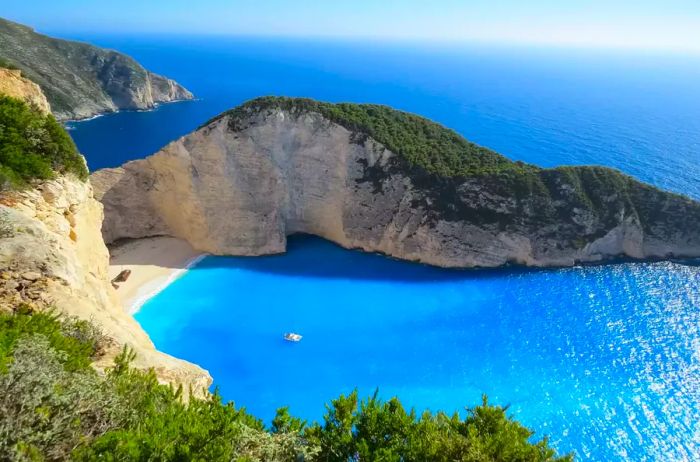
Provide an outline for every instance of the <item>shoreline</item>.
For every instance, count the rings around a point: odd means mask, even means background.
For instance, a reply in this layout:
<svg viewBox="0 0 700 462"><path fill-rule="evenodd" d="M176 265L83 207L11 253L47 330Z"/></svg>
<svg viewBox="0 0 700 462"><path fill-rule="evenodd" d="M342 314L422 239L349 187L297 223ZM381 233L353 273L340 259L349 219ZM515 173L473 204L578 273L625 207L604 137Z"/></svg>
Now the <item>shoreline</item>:
<svg viewBox="0 0 700 462"><path fill-rule="evenodd" d="M165 105L186 102L197 102L203 100L200 98L192 98L190 99L180 99L168 101L156 102L154 103L153 107L140 109L129 109L127 108L117 109L113 111L104 111L87 117L75 119L66 119L58 120L59 123L65 126L68 124L72 124L91 121L101 117L127 112L151 112L155 111L160 107Z"/></svg>
<svg viewBox="0 0 700 462"><path fill-rule="evenodd" d="M144 304L164 290L171 284L176 281L179 277L183 276L188 270L197 264L207 256L206 253L193 258L185 264L184 268L178 269L172 272L165 281L162 281L159 285L154 287L152 291L132 301L130 305L125 307L127 312L132 316L138 313Z"/></svg>
<svg viewBox="0 0 700 462"><path fill-rule="evenodd" d="M161 292L205 258L208 254L197 251L190 246L185 240L169 237L151 237L126 241L110 246L110 256L109 277L112 281L122 270L130 270L131 273L127 281L119 283L115 291L126 312L132 315L136 314L144 304Z"/></svg>

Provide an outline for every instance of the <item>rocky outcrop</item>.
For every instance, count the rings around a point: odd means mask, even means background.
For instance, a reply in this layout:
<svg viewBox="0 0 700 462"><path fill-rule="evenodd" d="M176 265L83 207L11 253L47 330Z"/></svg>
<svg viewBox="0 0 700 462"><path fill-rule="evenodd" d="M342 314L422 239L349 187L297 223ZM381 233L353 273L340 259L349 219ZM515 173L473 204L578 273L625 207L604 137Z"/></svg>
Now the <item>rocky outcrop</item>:
<svg viewBox="0 0 700 462"><path fill-rule="evenodd" d="M98 114L125 109L149 109L160 103L194 98L190 92L174 81L148 71L132 58L115 51L102 49L85 43L55 39L37 33L28 27L5 20L0 19L0 59L20 69L23 75L39 85L50 102L54 114L58 120L88 118Z"/></svg>
<svg viewBox="0 0 700 462"><path fill-rule="evenodd" d="M2 68L0 66L0 94L23 100L43 113L46 114L52 112L48 101L38 85L21 76L21 71Z"/></svg>
<svg viewBox="0 0 700 462"><path fill-rule="evenodd" d="M621 257L638 259L700 256L700 204L679 195L663 192L609 169L592 167L544 169L512 163L490 152L500 169L477 174L450 176L430 172L372 138L358 123L349 124L326 114L288 101L283 104L256 101L214 120L148 158L127 163L120 168L98 171L91 176L97 197L105 206L104 236L107 243L122 238L168 235L185 239L200 251L226 255L257 255L284 252L288 234L307 233L321 236L345 247L384 253L398 258L447 267L492 267L513 263L535 266L562 266ZM373 114L373 108L349 108L351 113ZM433 133L435 126L426 126L425 133ZM454 140L470 148L463 139Z"/></svg>
<svg viewBox="0 0 700 462"><path fill-rule="evenodd" d="M195 365L179 360L157 351L147 335L136 321L120 305L108 277L109 255L100 232L103 216L102 205L93 198L91 185L80 180L64 177L41 184L36 188L18 192L4 192L0 197L0 310L13 310L23 303L38 309L55 308L61 313L89 320L98 325L111 340L109 348L97 366L108 366L124 345L129 345L137 354L134 366L144 368L154 368L160 379L166 382L181 383L200 392L206 390L212 381L208 373Z"/></svg>

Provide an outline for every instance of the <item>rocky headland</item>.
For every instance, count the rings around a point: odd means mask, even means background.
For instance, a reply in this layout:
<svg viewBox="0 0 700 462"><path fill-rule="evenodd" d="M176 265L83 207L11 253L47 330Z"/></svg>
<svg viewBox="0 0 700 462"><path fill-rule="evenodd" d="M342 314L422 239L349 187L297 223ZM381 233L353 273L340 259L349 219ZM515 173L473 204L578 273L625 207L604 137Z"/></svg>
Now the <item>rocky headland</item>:
<svg viewBox="0 0 700 462"><path fill-rule="evenodd" d="M27 101L31 105L39 110L43 113L47 114L51 113L51 108L49 103L41 89L37 84L23 77L20 70L16 69L8 69L0 67L0 94Z"/></svg>
<svg viewBox="0 0 700 462"><path fill-rule="evenodd" d="M122 109L150 109L161 103L194 98L190 92L173 80L148 71L131 57L115 51L103 49L89 44L52 38L38 33L28 27L0 18L0 67L11 67L21 70L24 76L41 87L52 108L53 113L58 120L81 119Z"/></svg>
<svg viewBox="0 0 700 462"><path fill-rule="evenodd" d="M680 195L662 191L614 170L601 167L567 167L544 169L510 160L490 150L472 144L454 132L425 119L381 106L320 103L304 99L260 98L217 117L193 133L172 143L151 157L94 173L91 178L97 197L105 205L104 238L108 243L125 237L172 236L185 239L197 250L222 255L259 255L284 252L288 235L308 232L344 246L444 267L494 267L511 264L545 267L600 262L615 258L646 259L700 257L700 203Z"/></svg>
<svg viewBox="0 0 700 462"><path fill-rule="evenodd" d="M48 114L49 106L40 88L22 77L19 71L0 69L0 102L3 106L0 125L23 138L41 131L45 135L38 138L35 152L22 146L19 153L10 149L14 138L0 136L0 144L5 148L0 159L0 312L12 312L21 307L34 311L53 311L63 316L71 316L91 322L98 326L106 336L104 350L95 365L99 368L111 366L115 357L128 345L136 354L133 366L143 369L153 368L161 382L179 384L199 394L206 391L211 383L210 375L200 367L157 351L151 340L120 301L109 274L110 255L101 235L104 207L94 199L84 160L65 133ZM21 110L20 100L26 102L36 113L26 125L17 123L15 117L25 120L29 113ZM44 161L52 164L54 172L47 172L35 158L53 153L54 159ZM34 159L34 170L25 168L30 159ZM8 178L22 181L15 186ZM29 180L26 176L40 175Z"/></svg>
<svg viewBox="0 0 700 462"><path fill-rule="evenodd" d="M129 346L136 354L134 366L141 368L153 368L161 380L192 387L199 392L207 389L211 382L208 373L199 367L157 351L147 334L119 301L108 274L109 254L100 233L103 216L101 204L94 199L90 184L79 179L65 176L39 184L34 188L0 195L0 310L10 311L21 305L40 310L52 309L64 315L74 316L93 322L102 329L109 339L106 350L98 362L97 367L109 366L124 346Z"/></svg>

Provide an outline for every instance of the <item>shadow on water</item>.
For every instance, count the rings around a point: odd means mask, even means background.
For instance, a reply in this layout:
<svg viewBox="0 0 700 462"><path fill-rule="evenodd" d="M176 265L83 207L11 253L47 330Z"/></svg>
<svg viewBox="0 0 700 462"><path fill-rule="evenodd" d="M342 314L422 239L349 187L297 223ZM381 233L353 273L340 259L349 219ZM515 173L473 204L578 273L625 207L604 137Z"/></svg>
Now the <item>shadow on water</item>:
<svg viewBox="0 0 700 462"><path fill-rule="evenodd" d="M286 254L252 257L207 257L190 270L199 271L221 268L235 268L247 271L296 277L303 277L422 283L449 282L469 280L479 280L549 274L558 272L573 271L579 272L583 275L591 271L596 271L597 266L580 266L573 268L555 268L541 269L516 266L488 269L446 269L419 263L402 261L376 253L368 253L358 250L347 250L327 240L312 235L293 235L288 238ZM619 261L609 263L615 265L665 264L663 263L632 263ZM682 263L691 266L699 265L700 261Z"/></svg>

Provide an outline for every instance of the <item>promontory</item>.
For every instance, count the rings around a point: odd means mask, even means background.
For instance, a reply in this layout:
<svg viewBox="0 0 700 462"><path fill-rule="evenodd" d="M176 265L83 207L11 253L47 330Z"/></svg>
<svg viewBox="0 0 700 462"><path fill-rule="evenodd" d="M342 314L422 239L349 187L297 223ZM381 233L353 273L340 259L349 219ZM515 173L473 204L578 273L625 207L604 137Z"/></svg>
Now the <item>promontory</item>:
<svg viewBox="0 0 700 462"><path fill-rule="evenodd" d="M509 264L536 266L565 266L617 258L642 259L700 257L700 203L683 196L660 190L610 168L585 166L545 169L511 160L491 150L473 144L455 132L419 116L376 105L332 104L303 99L264 97L249 102L219 116L150 157L94 173L91 178L98 199L105 205L104 240L164 235L182 238L201 251L226 255L259 255L285 252L286 237L297 232L320 236L345 247L383 253L397 258L446 267L494 267Z"/></svg>
<svg viewBox="0 0 700 462"><path fill-rule="evenodd" d="M20 70L23 76L40 86L49 102L54 116L59 120L82 119L123 109L135 110L150 109L161 103L194 98L192 93L173 80L148 71L132 58L119 52L104 49L85 43L56 39L38 33L26 26L0 18L0 67Z"/></svg>

